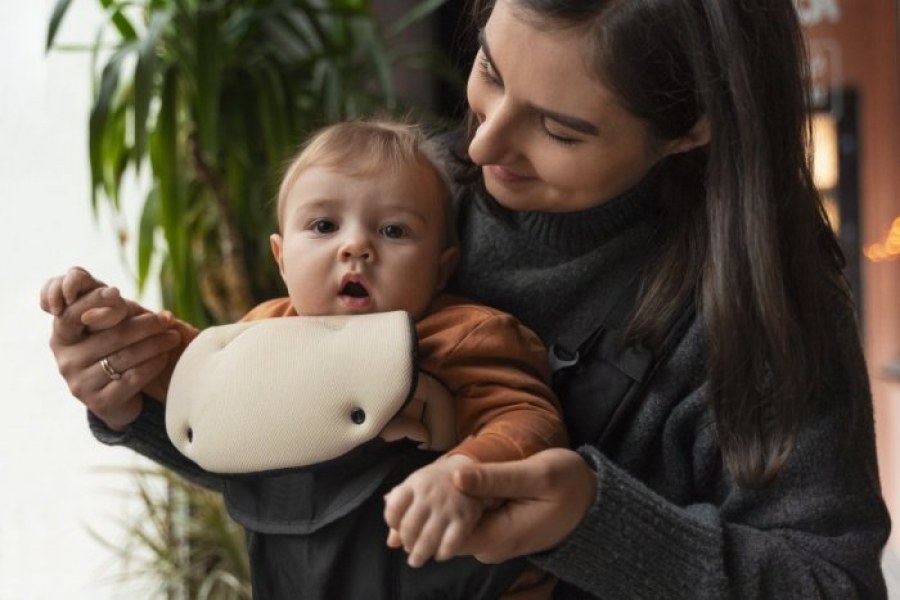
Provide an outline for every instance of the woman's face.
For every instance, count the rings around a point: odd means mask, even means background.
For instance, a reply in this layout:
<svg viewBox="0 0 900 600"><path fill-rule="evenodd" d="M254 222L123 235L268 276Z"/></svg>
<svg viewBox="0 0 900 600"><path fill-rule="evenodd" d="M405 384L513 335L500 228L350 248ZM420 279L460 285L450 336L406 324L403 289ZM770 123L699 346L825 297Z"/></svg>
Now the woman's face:
<svg viewBox="0 0 900 600"><path fill-rule="evenodd" d="M602 204L634 186L662 156L670 152L670 142L661 142L650 135L644 123L622 107L613 93L593 78L587 67L585 33L582 29L536 28L535 15L515 6L515 0L498 0L481 35L481 46L469 77L467 91L469 106L480 124L468 150L473 161L481 166L487 189L500 204L512 210L556 212L573 212Z"/></svg>

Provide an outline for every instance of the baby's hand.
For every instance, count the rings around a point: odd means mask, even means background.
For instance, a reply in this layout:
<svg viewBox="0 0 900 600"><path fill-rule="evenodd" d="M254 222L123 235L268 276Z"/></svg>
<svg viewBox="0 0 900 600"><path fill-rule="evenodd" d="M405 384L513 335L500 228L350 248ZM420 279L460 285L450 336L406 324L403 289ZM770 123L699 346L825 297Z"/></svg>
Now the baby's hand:
<svg viewBox="0 0 900 600"><path fill-rule="evenodd" d="M459 466L473 461L464 455L453 455L436 461L411 474L404 482L393 489L385 496L385 519L390 531L387 542L388 546L396 548L403 547L409 555L408 564L412 567L419 567L432 557L438 560L445 560L453 556L481 517L484 507L484 502L459 492L452 482L453 474Z"/></svg>
<svg viewBox="0 0 900 600"><path fill-rule="evenodd" d="M113 288L96 279L87 271L79 267L73 267L63 275L51 278L42 287L40 297L40 305L43 310L57 317L61 316L75 301L84 298L79 307L81 313L78 318L85 327L96 330L105 329L115 326L128 316L129 310L126 301L121 297L117 288Z"/></svg>
<svg viewBox="0 0 900 600"><path fill-rule="evenodd" d="M106 286L103 282L96 279L87 271L80 267L72 267L63 275L50 278L43 286L40 293L40 306L45 312L58 317L64 312L66 308L87 292Z"/></svg>

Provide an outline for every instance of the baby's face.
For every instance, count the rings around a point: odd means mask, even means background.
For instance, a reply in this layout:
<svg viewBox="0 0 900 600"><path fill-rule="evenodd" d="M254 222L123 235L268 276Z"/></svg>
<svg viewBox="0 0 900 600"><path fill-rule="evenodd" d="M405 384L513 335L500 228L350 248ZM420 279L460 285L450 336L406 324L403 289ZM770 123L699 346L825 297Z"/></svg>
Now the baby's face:
<svg viewBox="0 0 900 600"><path fill-rule="evenodd" d="M295 310L302 315L355 314L404 310L419 318L441 287L455 264L456 249L445 249L443 237L445 218L439 184L434 174L426 167L412 167L393 172L387 170L371 175L354 176L323 167L310 167L299 175L288 191L283 209L282 233L271 236L272 249Z"/></svg>

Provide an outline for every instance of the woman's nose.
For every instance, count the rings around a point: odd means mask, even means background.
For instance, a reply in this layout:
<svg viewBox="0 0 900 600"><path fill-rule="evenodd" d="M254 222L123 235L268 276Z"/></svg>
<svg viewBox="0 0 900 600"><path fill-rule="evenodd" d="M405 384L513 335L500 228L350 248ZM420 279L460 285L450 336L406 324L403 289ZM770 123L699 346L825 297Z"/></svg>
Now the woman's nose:
<svg viewBox="0 0 900 600"><path fill-rule="evenodd" d="M506 100L498 99L485 108L484 112L474 114L479 123L469 147L469 156L478 165L496 164L508 164L512 162L512 155L516 153L515 147L516 139L513 116Z"/></svg>

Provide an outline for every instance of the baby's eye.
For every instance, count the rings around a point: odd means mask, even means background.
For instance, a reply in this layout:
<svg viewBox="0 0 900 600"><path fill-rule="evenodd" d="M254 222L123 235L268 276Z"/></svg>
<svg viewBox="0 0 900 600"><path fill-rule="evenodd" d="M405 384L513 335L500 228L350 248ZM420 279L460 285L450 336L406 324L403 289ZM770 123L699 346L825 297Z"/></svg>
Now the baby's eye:
<svg viewBox="0 0 900 600"><path fill-rule="evenodd" d="M406 237L407 233L405 228L403 226L394 224L384 225L380 230L381 234L386 237L390 239L400 239Z"/></svg>
<svg viewBox="0 0 900 600"><path fill-rule="evenodd" d="M323 234L332 233L338 229L337 225L332 221L328 219L316 219L311 225L311 229L317 233Z"/></svg>

